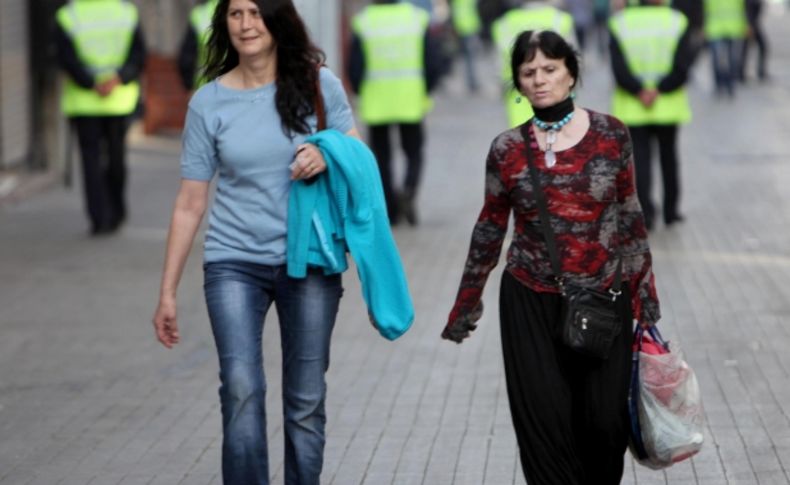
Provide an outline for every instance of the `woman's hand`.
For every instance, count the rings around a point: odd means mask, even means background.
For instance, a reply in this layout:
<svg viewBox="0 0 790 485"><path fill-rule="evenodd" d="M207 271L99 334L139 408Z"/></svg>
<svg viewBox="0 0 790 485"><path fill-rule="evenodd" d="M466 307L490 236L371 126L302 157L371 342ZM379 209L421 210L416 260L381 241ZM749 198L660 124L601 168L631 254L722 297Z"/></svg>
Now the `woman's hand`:
<svg viewBox="0 0 790 485"><path fill-rule="evenodd" d="M459 344L465 339L469 337L473 331L477 328L476 322L481 318L483 311L483 304L480 300L471 311L463 310L458 312L457 316L453 319L453 312L451 312L450 320L445 327L441 334L441 338L453 341Z"/></svg>
<svg viewBox="0 0 790 485"><path fill-rule="evenodd" d="M161 298L153 319L153 323L158 340L167 348L171 348L180 341L180 337L178 329L176 311L176 303L175 298L167 297Z"/></svg>
<svg viewBox="0 0 790 485"><path fill-rule="evenodd" d="M307 179L315 176L326 170L326 163L320 151L315 145L309 144L303 144L298 147L294 161L290 166L292 171L291 176L291 180L298 180Z"/></svg>
<svg viewBox="0 0 790 485"><path fill-rule="evenodd" d="M456 343L460 344L467 338L471 336L471 332L477 328L477 325L472 323L460 323L451 327L447 325L441 333L441 339L450 340Z"/></svg>

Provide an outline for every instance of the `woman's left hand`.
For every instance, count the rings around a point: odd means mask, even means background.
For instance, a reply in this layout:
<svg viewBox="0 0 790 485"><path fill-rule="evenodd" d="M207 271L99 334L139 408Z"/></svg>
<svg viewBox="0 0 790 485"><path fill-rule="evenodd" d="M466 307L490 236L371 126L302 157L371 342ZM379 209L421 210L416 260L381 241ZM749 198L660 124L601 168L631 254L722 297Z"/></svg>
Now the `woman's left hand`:
<svg viewBox="0 0 790 485"><path fill-rule="evenodd" d="M313 144L306 143L298 147L294 161L290 166L292 171L291 176L291 180L301 180L311 178L326 170L326 163L319 149Z"/></svg>

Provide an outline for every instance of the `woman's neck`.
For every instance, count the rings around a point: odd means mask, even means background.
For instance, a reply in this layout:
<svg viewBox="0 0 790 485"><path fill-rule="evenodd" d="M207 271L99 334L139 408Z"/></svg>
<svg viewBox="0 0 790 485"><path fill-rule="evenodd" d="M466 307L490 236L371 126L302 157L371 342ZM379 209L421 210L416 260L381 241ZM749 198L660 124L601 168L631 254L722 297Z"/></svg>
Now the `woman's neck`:
<svg viewBox="0 0 790 485"><path fill-rule="evenodd" d="M539 125L546 123L559 123L563 124L568 121L563 119L571 115L574 111L575 105L574 107L573 97L569 95L561 101L551 106L544 107L540 107L533 106L536 124Z"/></svg>
<svg viewBox="0 0 790 485"><path fill-rule="evenodd" d="M276 80L277 66L277 59L273 54L268 56L260 56L253 58L241 58L238 66L232 70L234 84L241 89L251 89L260 87L271 83Z"/></svg>

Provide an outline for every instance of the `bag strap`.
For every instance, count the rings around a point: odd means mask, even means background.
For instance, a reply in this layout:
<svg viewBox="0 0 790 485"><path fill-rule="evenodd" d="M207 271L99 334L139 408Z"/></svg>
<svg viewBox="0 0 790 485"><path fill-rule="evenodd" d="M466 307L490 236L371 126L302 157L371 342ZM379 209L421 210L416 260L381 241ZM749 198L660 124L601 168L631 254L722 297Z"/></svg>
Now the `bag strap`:
<svg viewBox="0 0 790 485"><path fill-rule="evenodd" d="M315 85L315 96L314 109L317 121L317 131L321 131L327 128L327 124L325 108L322 93L320 81L320 69L322 65L318 64L316 72Z"/></svg>
<svg viewBox="0 0 790 485"><path fill-rule="evenodd" d="M532 182L534 196L538 209L542 232L546 243L555 279L561 290L564 294L564 279L562 276L561 267L557 248L555 235L550 224L550 216L546 199L545 193L541 185L535 161L535 157L531 146L532 138L530 132L531 120L529 120L521 126L521 133L524 138L527 164ZM617 250L618 258L618 262L614 280L610 291L616 296L620 294L622 283L622 259L621 248L618 240L618 246Z"/></svg>
<svg viewBox="0 0 790 485"><path fill-rule="evenodd" d="M634 346L637 351L641 351L643 342L644 334L647 333L654 342L662 346L665 350L669 352L669 342L666 341L660 333L656 325L652 325L645 329L640 325L638 325L634 331ZM632 358L638 359L637 355Z"/></svg>

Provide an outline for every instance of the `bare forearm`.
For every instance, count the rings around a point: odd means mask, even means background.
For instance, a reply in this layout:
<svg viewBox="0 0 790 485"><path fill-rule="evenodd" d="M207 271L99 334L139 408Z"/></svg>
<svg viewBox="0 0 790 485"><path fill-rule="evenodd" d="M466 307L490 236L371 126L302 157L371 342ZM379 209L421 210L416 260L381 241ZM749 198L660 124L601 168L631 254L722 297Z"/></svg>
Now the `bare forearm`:
<svg viewBox="0 0 790 485"><path fill-rule="evenodd" d="M204 208L186 207L182 206L177 202L173 212L168 238L166 254L160 292L160 298L175 298L179 282L196 234L203 217Z"/></svg>

